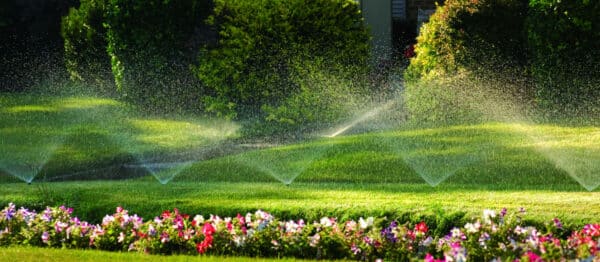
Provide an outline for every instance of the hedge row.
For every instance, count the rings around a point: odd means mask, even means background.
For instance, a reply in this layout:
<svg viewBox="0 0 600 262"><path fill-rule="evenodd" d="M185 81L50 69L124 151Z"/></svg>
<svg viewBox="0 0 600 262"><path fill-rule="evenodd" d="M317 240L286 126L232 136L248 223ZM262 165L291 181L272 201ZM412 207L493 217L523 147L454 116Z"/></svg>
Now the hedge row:
<svg viewBox="0 0 600 262"><path fill-rule="evenodd" d="M288 0L284 1L274 0L248 1L236 0L205 0L187 1L177 0L155 1L129 0L82 0L79 8L70 10L69 15L63 18L62 34L65 39L67 67L73 79L102 85L108 71L121 95L138 104L157 109L201 109L230 117L257 116L261 119L279 112L270 119L291 119L295 117L268 108L282 108L294 96L306 91L298 79L305 72L304 67L330 69L331 73L343 77L366 67L369 49L368 42L369 38L356 2L349 0ZM116 87L107 84L109 90ZM345 90L332 90L339 93Z"/></svg>
<svg viewBox="0 0 600 262"><path fill-rule="evenodd" d="M301 91L301 85L294 77L298 70L315 60L320 60L325 68L353 65L366 65L368 50L368 34L361 21L358 5L352 1L342 0L289 0L285 1L275 0L247 1L243 0L215 0L215 12L209 21L219 32L219 42L217 46L206 48L201 56L197 72L199 77L207 86L211 92L204 100L208 109L230 117L239 114L252 115L260 112L261 107L277 105L290 96Z"/></svg>
<svg viewBox="0 0 600 262"><path fill-rule="evenodd" d="M600 58L599 48L600 42L600 19L597 15L600 11L600 1L520 0L447 0L444 6L440 6L422 30L415 48L417 56L412 60L405 74L407 80L414 84L418 81L430 82L434 79L464 74L473 79L485 78L493 81L509 83L503 87L495 85L511 95L517 93L521 98L529 99L542 109L553 110L571 108L575 111L600 105ZM432 114L439 114L439 118L444 118L445 112L427 112L418 106L422 104L429 104L433 101L451 107L446 98L441 98L411 94L415 100L411 109L417 119L430 118ZM438 89L445 89L443 85L428 83ZM431 94L415 88L411 88L417 92ZM423 111L428 115L418 115Z"/></svg>

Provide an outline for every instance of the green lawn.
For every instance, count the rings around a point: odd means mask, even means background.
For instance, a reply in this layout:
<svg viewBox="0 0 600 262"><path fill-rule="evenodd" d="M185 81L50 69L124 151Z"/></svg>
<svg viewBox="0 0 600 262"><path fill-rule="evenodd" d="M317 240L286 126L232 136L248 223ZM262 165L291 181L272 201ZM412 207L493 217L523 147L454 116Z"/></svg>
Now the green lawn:
<svg viewBox="0 0 600 262"><path fill-rule="evenodd" d="M87 250L50 249L46 248L18 247L4 248L0 247L0 260L7 261L58 261L62 262L77 261L77 262L84 261L161 261L169 262L182 261L216 262L217 261L230 261L234 262L249 261L303 261L296 259L262 259L238 257L212 257L190 256L166 256L148 255L136 253L127 253Z"/></svg>
<svg viewBox="0 0 600 262"><path fill-rule="evenodd" d="M185 117L147 116L114 100L84 97L53 98L19 95L5 95L0 97L0 204L14 203L39 209L47 205L67 205L75 208L75 215L96 222L120 205L150 220L164 210L176 207L187 213L229 215L263 209L283 218L302 218L315 219L327 215L344 219L371 215L412 220L466 213L466 217L478 216L483 209L526 208L531 220L541 223L560 216L566 223L577 225L600 221L600 128L595 126L539 125L524 123L493 123L436 127L411 127L330 138L318 137L304 142L276 145L252 144L239 146L238 123ZM15 178L14 174L33 177L33 184L29 185ZM5 249L5 254L19 250Z"/></svg>

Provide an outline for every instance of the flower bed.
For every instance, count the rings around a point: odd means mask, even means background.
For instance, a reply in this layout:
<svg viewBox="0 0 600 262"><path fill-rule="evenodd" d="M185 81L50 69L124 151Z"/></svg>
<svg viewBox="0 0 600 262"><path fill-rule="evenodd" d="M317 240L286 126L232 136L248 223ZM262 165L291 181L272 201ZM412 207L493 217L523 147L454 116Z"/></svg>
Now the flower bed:
<svg viewBox="0 0 600 262"><path fill-rule="evenodd" d="M378 259L398 260L455 261L473 260L478 261L505 260L528 261L555 261L573 259L582 259L586 261L596 261L600 247L600 224L589 224L578 230L567 233L558 219L553 219L543 230L523 224L524 209L508 215L506 209L499 212L484 210L482 218L474 220L460 228L454 228L446 236L433 236L424 222L412 225L372 218L344 221L326 217L310 223L301 220L295 221L281 221L264 211L223 218L212 215L206 218L200 215L192 217L176 210L166 211L148 222L118 206L114 214L105 216L101 224L93 225L72 216L72 209L63 206L56 208L49 207L40 213L23 208L17 209L12 203L0 211L0 246L23 245L74 248L90 248L117 251L135 251L153 254L200 254L275 257L292 257L322 259L342 258L372 261Z"/></svg>

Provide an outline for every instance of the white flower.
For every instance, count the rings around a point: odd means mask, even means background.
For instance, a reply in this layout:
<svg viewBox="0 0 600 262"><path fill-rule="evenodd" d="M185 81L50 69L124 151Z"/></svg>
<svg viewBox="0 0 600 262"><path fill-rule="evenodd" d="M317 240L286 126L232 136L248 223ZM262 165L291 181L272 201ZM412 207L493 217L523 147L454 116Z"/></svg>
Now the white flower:
<svg viewBox="0 0 600 262"><path fill-rule="evenodd" d="M243 237L236 235L234 236L233 237L233 241L237 247L243 246L244 245L244 241L245 239Z"/></svg>
<svg viewBox="0 0 600 262"><path fill-rule="evenodd" d="M367 220L365 220L362 217L360 218L359 219L360 228L362 229L365 229L373 225L374 219L373 217L368 217Z"/></svg>
<svg viewBox="0 0 600 262"><path fill-rule="evenodd" d="M467 223L464 227L466 231L466 232L471 233L476 233L478 230L475 225L471 223Z"/></svg>
<svg viewBox="0 0 600 262"><path fill-rule="evenodd" d="M320 220L320 224L326 227L331 227L333 224L331 219L327 217L324 217Z"/></svg>
<svg viewBox="0 0 600 262"><path fill-rule="evenodd" d="M310 243L309 243L311 247L316 247L318 244L320 240L320 236L318 233L314 235L315 236L310 237Z"/></svg>
<svg viewBox="0 0 600 262"><path fill-rule="evenodd" d="M451 234L453 238L458 238L462 236L462 233L459 228L454 228L451 230Z"/></svg>
<svg viewBox="0 0 600 262"><path fill-rule="evenodd" d="M491 224L491 220L496 217L496 215L495 211L487 209L486 208L483 212L483 216L484 220L487 224Z"/></svg>
<svg viewBox="0 0 600 262"><path fill-rule="evenodd" d="M202 215L196 215L193 220L196 221L196 225L200 225L203 224L205 219L204 218Z"/></svg>

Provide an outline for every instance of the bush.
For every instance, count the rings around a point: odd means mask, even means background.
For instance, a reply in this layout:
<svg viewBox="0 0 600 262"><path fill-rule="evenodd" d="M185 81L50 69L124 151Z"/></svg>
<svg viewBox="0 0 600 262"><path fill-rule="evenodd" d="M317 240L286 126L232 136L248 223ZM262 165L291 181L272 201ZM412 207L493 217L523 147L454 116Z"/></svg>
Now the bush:
<svg viewBox="0 0 600 262"><path fill-rule="evenodd" d="M118 90L129 100L146 107L161 110L169 110L194 109L197 105L198 96L202 91L189 68L194 56L194 31L201 26L210 9L210 2L206 0L187 1L179 0L150 1L140 0L110 0L106 5L105 25L107 29L107 41L112 70Z"/></svg>
<svg viewBox="0 0 600 262"><path fill-rule="evenodd" d="M539 0L531 0L529 16L527 23L529 42L532 53L532 69L533 75L537 81L537 95L538 101L543 108L562 113L576 112L580 110L587 111L600 105L600 16L600 2L584 0L579 1Z"/></svg>
<svg viewBox="0 0 600 262"><path fill-rule="evenodd" d="M428 23L423 26L415 48L416 55L405 72L407 107L413 121L455 122L476 121L497 117L505 118L525 113L511 108L510 104L520 103L531 104L533 89L528 71L529 58L525 25L528 7L527 0L448 0L444 6L439 6ZM499 110L505 116L491 111L482 104L489 106L502 106ZM494 102L493 96L500 96Z"/></svg>
<svg viewBox="0 0 600 262"><path fill-rule="evenodd" d="M364 68L368 61L368 33L362 22L362 18L357 3L349 0L289 0L285 1L273 0L250 1L242 0L217 0L215 4L215 10L209 21L219 32L218 45L206 47L200 56L196 74L208 88L207 95L203 99L207 111L230 117L264 116L263 108L273 114L275 109L286 103L292 103L295 95L310 96L305 88L294 78L300 73L296 72L297 61L320 60L325 68L330 68L334 71L349 65L357 65Z"/></svg>
<svg viewBox="0 0 600 262"><path fill-rule="evenodd" d="M452 74L461 70L473 71L479 74L488 74L509 69L522 67L527 64L526 40L524 25L527 9L527 0L447 0L444 6L438 6L436 11L422 28L415 48L416 56L412 59L405 76L410 81L436 76L447 73Z"/></svg>
<svg viewBox="0 0 600 262"><path fill-rule="evenodd" d="M288 96L276 106L266 104L261 108L266 114L265 120L269 123L269 127L273 132L289 130L293 130L299 134L317 130L322 130L350 117L352 112L357 110L364 106L368 96L364 85L360 81L338 72L331 72L319 65L318 61L305 62L293 64L290 79L298 87L298 91Z"/></svg>
<svg viewBox="0 0 600 262"><path fill-rule="evenodd" d="M103 93L115 93L115 88L110 65L110 59L107 54L106 30L102 25L107 5L107 0L81 0L79 8L70 8L68 15L62 18L61 27L61 34L64 40L65 64L71 80L72 80L96 87Z"/></svg>

